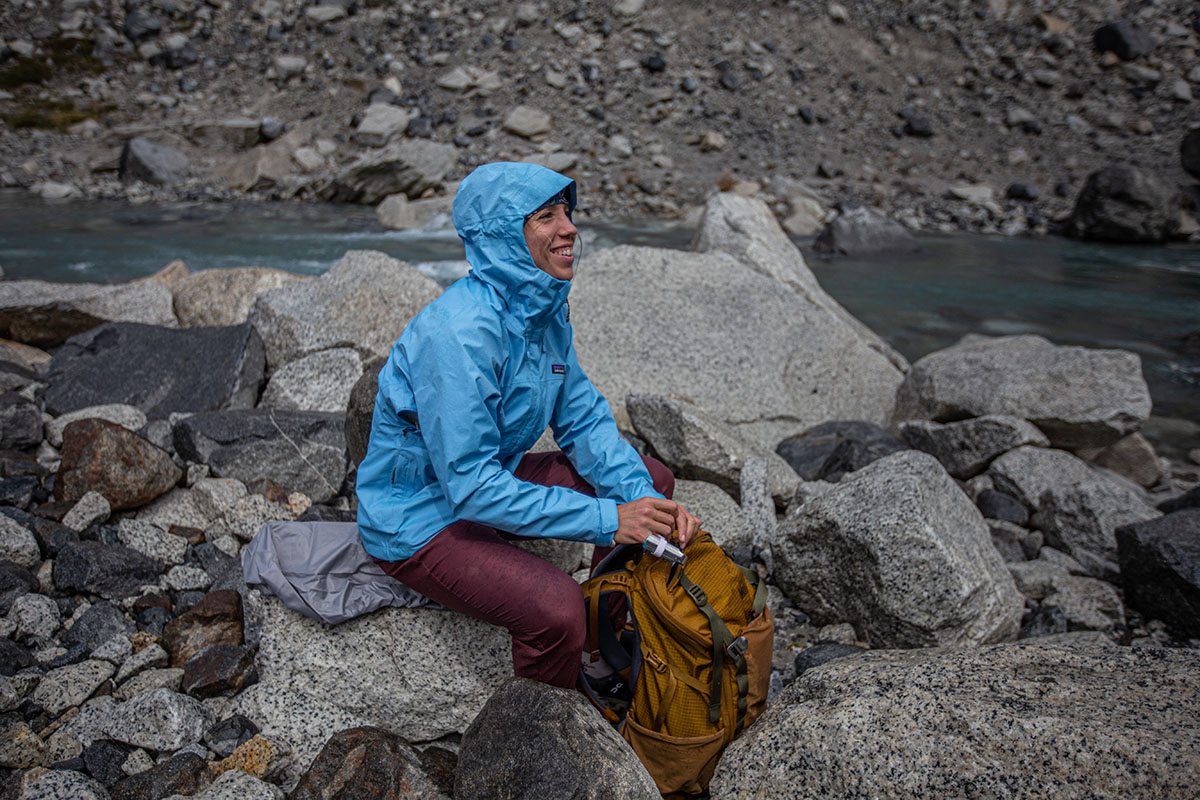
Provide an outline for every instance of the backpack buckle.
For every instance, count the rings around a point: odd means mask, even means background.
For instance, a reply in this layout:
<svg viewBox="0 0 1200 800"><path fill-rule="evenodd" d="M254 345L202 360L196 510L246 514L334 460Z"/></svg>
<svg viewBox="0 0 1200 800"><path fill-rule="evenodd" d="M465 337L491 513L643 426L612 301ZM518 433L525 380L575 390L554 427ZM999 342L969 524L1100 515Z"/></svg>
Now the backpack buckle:
<svg viewBox="0 0 1200 800"><path fill-rule="evenodd" d="M745 636L739 636L726 646L725 651L729 657L735 660L740 659L743 657L748 648L748 643Z"/></svg>
<svg viewBox="0 0 1200 800"><path fill-rule="evenodd" d="M703 589L698 584L691 584L685 587L685 592L695 601L698 606L703 606L708 603L707 596Z"/></svg>

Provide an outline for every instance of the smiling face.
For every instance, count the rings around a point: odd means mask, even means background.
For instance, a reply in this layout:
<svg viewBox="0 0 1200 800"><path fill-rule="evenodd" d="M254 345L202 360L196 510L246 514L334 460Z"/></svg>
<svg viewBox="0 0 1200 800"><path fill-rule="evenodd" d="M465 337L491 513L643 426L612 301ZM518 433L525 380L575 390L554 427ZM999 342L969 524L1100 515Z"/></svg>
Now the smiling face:
<svg viewBox="0 0 1200 800"><path fill-rule="evenodd" d="M573 251L577 236L577 230L568 215L568 207L564 204L556 204L538 210L525 221L524 228L525 241L537 267L551 276L561 280L571 280L574 273L573 266L574 262Z"/></svg>

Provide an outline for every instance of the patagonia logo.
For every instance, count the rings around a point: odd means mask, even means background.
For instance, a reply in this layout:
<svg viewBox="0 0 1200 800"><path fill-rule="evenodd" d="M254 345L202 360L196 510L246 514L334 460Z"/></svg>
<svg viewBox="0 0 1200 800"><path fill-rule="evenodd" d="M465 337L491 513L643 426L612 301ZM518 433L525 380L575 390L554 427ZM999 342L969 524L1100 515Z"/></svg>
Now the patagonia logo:
<svg viewBox="0 0 1200 800"><path fill-rule="evenodd" d="M561 364L551 364L552 374L561 375L565 374L565 365Z"/></svg>

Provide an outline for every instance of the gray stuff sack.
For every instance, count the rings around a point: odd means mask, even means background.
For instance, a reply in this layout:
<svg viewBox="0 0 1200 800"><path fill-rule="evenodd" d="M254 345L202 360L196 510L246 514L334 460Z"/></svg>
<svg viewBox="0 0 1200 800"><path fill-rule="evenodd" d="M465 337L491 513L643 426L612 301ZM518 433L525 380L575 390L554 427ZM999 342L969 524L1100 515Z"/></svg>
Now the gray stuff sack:
<svg viewBox="0 0 1200 800"><path fill-rule="evenodd" d="M241 562L246 586L274 594L289 608L329 624L336 624L386 606L407 607L442 607L387 575L364 550L355 523L275 521L264 524L242 553Z"/></svg>

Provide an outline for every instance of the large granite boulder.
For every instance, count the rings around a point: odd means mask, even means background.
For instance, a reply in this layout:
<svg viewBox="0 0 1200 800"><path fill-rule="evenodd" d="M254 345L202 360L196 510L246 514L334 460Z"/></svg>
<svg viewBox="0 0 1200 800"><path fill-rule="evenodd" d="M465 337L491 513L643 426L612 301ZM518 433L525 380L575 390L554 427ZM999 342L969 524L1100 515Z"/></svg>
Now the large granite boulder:
<svg viewBox="0 0 1200 800"><path fill-rule="evenodd" d="M121 426L100 418L84 418L70 423L63 431L60 466L54 484L55 498L61 501L75 503L91 490L97 492L109 502L110 511L139 507L170 490L183 475L166 451Z"/></svg>
<svg viewBox="0 0 1200 800"><path fill-rule="evenodd" d="M1072 556L1094 577L1114 580L1118 574L1116 528L1125 524L1145 521L1159 517L1162 513L1149 506L1139 488L1090 465L1064 451L1027 446L1010 451L993 462L988 472L996 488L1019 499L1031 512L1031 526L1044 532L1047 544Z"/></svg>
<svg viewBox="0 0 1200 800"><path fill-rule="evenodd" d="M821 290L800 254L763 203L729 194L719 194L707 203L694 252L622 245L587 257L571 291L571 315L579 357L591 379L613 406L620 427L630 427L623 399L632 393L660 393L666 380L677 383L687 399L733 427L747 440L770 450L782 437L830 418L860 419L886 425L906 362Z"/></svg>
<svg viewBox="0 0 1200 800"><path fill-rule="evenodd" d="M272 370L305 355L334 347L353 347L365 356L386 356L410 319L441 292L441 288L433 281L405 263L375 251L348 251L339 261L318 279L292 284L259 296L250 311L250 319L261 335L266 349L267 361Z"/></svg>
<svg viewBox="0 0 1200 800"><path fill-rule="evenodd" d="M301 491L316 503L325 502L338 494L347 471L343 414L267 409L222 411L198 414L179 421L174 427L173 438L176 451L182 458L209 465L212 476L234 478L246 484L260 478L271 478L290 492Z"/></svg>
<svg viewBox="0 0 1200 800"><path fill-rule="evenodd" d="M181 327L206 327L238 325L247 321L251 306L260 294L305 279L301 276L274 269L259 267L243 267L231 269L214 269L195 272L182 279L173 289L175 313Z"/></svg>
<svg viewBox="0 0 1200 800"><path fill-rule="evenodd" d="M896 394L894 423L912 420L951 422L984 415L1010 415L1028 420L1045 433L1053 446L1067 448L1103 447L1138 429L1151 413L1151 399L1138 356L1131 352L1055 345L1040 336L1022 335L987 339L973 339L930 354L916 361Z"/></svg>
<svg viewBox="0 0 1200 800"><path fill-rule="evenodd" d="M932 456L915 451L906 451L883 458L845 477L840 483L791 511L781 523L773 545L776 584L818 624L850 622L862 638L876 647L913 647L1002 641L1016 637L1024 605L977 509Z"/></svg>
<svg viewBox="0 0 1200 800"><path fill-rule="evenodd" d="M581 693L515 677L501 684L472 722L463 737L455 779L455 797L464 800L499 800L511 798L566 798L585 797L600 800L643 800L660 796L654 782L628 743L616 732Z"/></svg>
<svg viewBox="0 0 1200 800"><path fill-rule="evenodd" d="M1180 223L1180 193L1176 187L1153 174L1130 164L1120 163L1110 165L1089 175L1084 187L1079 194L1072 214L1064 228L1068 235L1083 239L1119 242L1162 242L1176 234Z"/></svg>
<svg viewBox="0 0 1200 800"><path fill-rule="evenodd" d="M1127 603L1148 617L1164 621L1177 632L1185 636L1200 638L1200 507L1177 511L1155 520L1118 527L1116 532L1122 579Z"/></svg>
<svg viewBox="0 0 1200 800"><path fill-rule="evenodd" d="M1193 650L1136 649L1036 641L1030 643L863 653L806 671L746 733L726 750L711 783L712 800L789 800L801 794L813 797L987 797L1192 798L1200 768L1200 695L1194 689L1200 679L1200 653Z"/></svg>
<svg viewBox="0 0 1200 800"><path fill-rule="evenodd" d="M259 336L248 323L236 326L177 330L131 323L110 323L71 338L54 356L47 376L46 411L56 415L91 406L119 403L132 405L152 418L167 418L171 413L213 411L226 408L249 408L255 405L264 367L263 347Z"/></svg>
<svg viewBox="0 0 1200 800"><path fill-rule="evenodd" d="M351 392L363 372L362 361L357 351L348 346L318 351L289 362L275 371L264 390L259 406L286 409L345 413L350 399Z"/></svg>
<svg viewBox="0 0 1200 800"><path fill-rule="evenodd" d="M170 289L151 281L140 281L117 285L52 283L38 280L19 280L0 283L0 336L41 347L59 346L71 337L107 322L133 322L166 327L176 327L178 323L173 310Z"/></svg>
<svg viewBox="0 0 1200 800"><path fill-rule="evenodd" d="M647 442L677 477L708 482L717 485L734 498L740 500L740 473L749 459L757 457L767 459L770 492L779 506L784 506L794 493L798 478L783 459L768 449L759 447L747 441L729 425L713 417L697 406L679 398L652 394L634 394L626 398L626 408L636 433Z"/></svg>
<svg viewBox="0 0 1200 800"><path fill-rule="evenodd" d="M299 761L306 765L336 731L351 727L373 724L413 742L464 732L497 685L511 674L510 641L506 631L455 612L425 608L389 608L331 627L287 609L276 598L251 592L247 603L262 624L257 660L260 682L239 695L236 709L260 726L265 736L287 740Z"/></svg>
<svg viewBox="0 0 1200 800"><path fill-rule="evenodd" d="M317 192L322 199L337 202L347 202L375 205L391 194L402 193L411 199L418 199L426 190L440 185L449 171L456 165L458 156L454 146L417 138L407 138L378 150L365 153L348 165L330 182Z"/></svg>

